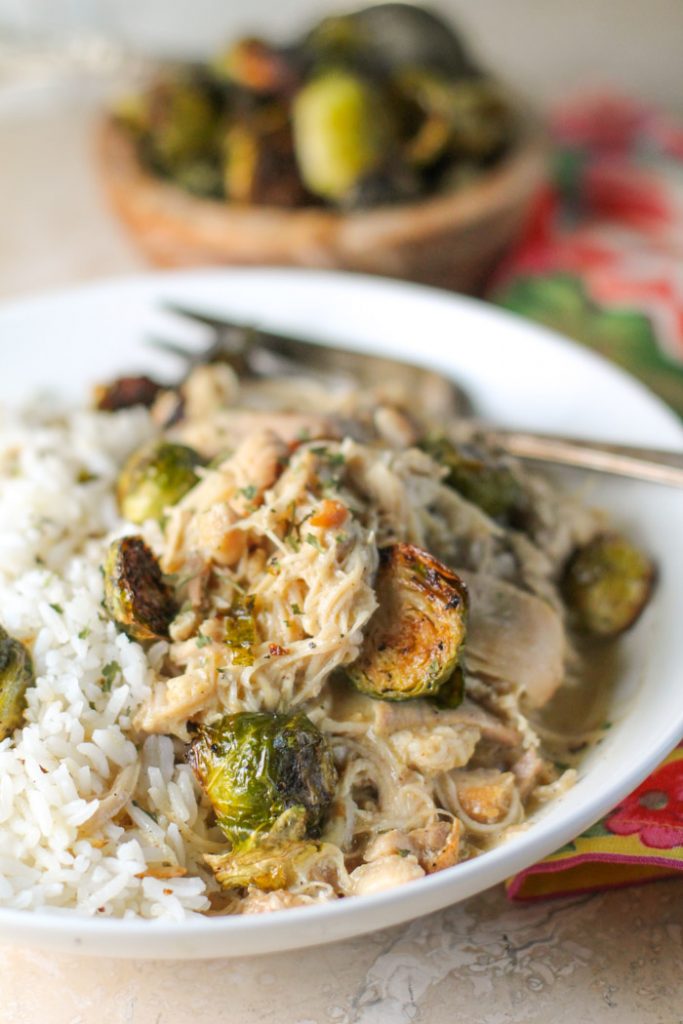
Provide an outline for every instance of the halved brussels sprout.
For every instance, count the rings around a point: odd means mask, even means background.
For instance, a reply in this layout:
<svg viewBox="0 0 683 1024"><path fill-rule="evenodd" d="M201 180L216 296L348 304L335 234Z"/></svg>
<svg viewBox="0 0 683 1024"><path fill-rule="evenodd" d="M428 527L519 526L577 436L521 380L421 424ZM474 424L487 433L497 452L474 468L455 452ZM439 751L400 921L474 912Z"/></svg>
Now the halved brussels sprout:
<svg viewBox="0 0 683 1024"><path fill-rule="evenodd" d="M381 552L381 562L376 584L376 593L379 606L370 622L360 657L347 670L350 680L358 690L376 698L399 701L435 695L453 674L466 633L467 589L460 577L425 551L408 544L397 544Z"/></svg>
<svg viewBox="0 0 683 1024"><path fill-rule="evenodd" d="M117 482L117 497L120 511L123 517L138 525L148 519L161 520L166 508L177 503L199 480L196 469L201 462L199 455L192 449L184 445L163 441L152 443L133 453L123 467Z"/></svg>
<svg viewBox="0 0 683 1024"><path fill-rule="evenodd" d="M324 63L345 61L356 66L374 66L389 72L407 66L418 66L432 69L455 78L475 73L474 65L450 26L435 13L423 7L404 3L383 3L370 6L350 14L325 18L309 33L303 44L303 51L315 62Z"/></svg>
<svg viewBox="0 0 683 1024"><path fill-rule="evenodd" d="M168 627L178 609L172 591L164 581L156 558L140 536L127 536L114 541L109 547L103 568L104 576L104 604L107 611L116 624L131 638L142 642L168 636Z"/></svg>
<svg viewBox="0 0 683 1024"><path fill-rule="evenodd" d="M26 705L26 690L34 683L34 678L31 657L24 645L9 635L4 628L0 625L0 739L4 739L22 724L23 716Z"/></svg>
<svg viewBox="0 0 683 1024"><path fill-rule="evenodd" d="M165 78L157 82L148 94L144 119L146 149L151 159L164 172L174 174L181 166L210 154L215 147L218 118L215 104L204 84L194 80L190 75Z"/></svg>
<svg viewBox="0 0 683 1024"><path fill-rule="evenodd" d="M616 636L634 624L650 598L655 580L654 564L638 549L618 534L601 534L574 553L567 566L563 581L563 592L578 628L596 636L607 638Z"/></svg>
<svg viewBox="0 0 683 1024"><path fill-rule="evenodd" d="M391 120L378 92L369 82L350 72L336 69L319 76L307 83L296 95L292 111L295 147L299 170L305 185L315 194L330 200L339 200L386 159L393 134Z"/></svg>
<svg viewBox="0 0 683 1024"><path fill-rule="evenodd" d="M497 521L517 527L522 526L528 511L528 501L523 488L510 467L472 445L456 445L444 437L437 436L426 438L421 447L437 462L448 469L446 483Z"/></svg>
<svg viewBox="0 0 683 1024"><path fill-rule="evenodd" d="M269 833L286 812L300 818L302 834L318 836L335 790L337 775L331 751L324 736L302 712L287 714L248 712L226 716L214 725L200 728L188 751L187 758L216 812L218 825L235 846L260 838Z"/></svg>

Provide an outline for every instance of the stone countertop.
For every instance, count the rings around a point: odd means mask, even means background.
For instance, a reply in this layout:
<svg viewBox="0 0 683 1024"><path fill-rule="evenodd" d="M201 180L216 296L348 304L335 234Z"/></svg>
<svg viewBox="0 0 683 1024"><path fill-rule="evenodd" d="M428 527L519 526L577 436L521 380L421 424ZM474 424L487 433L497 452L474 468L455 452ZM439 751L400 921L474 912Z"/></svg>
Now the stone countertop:
<svg viewBox="0 0 683 1024"><path fill-rule="evenodd" d="M560 1024L683 1024L683 888L674 880L610 893L528 905L510 905L500 887L412 924L317 949L252 959L180 962L107 960L4 947L0 962L1 1020L6 1024L176 1024L190 1020L247 1024ZM3 243L0 247L0 296L5 298L143 268L143 262L109 214L93 171L94 91L73 83L57 87L44 84L0 89L0 193L3 197Z"/></svg>
<svg viewBox="0 0 683 1024"><path fill-rule="evenodd" d="M191 1019L211 1024L503 1024L682 1024L683 1008L680 964L683 957L683 895L679 882L670 880L635 889L527 905L510 905L500 887L414 923L316 949L255 958L191 962L102 960L18 949L4 950L0 965L3 1024L179 1024Z"/></svg>

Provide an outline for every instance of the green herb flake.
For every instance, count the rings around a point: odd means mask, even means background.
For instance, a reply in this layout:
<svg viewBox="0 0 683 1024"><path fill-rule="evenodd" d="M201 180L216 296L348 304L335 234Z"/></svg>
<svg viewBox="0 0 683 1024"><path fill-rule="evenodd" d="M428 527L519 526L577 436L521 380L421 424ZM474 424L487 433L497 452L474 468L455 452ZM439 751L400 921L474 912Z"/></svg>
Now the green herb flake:
<svg viewBox="0 0 683 1024"><path fill-rule="evenodd" d="M91 632L90 627L86 626L78 632L78 638L82 640L86 639L90 636Z"/></svg>
<svg viewBox="0 0 683 1024"><path fill-rule="evenodd" d="M300 542L293 528L286 533L284 540L289 545L294 552L298 552L300 549Z"/></svg>
<svg viewBox="0 0 683 1024"><path fill-rule="evenodd" d="M319 540L313 533L308 533L306 537L306 542L315 548L319 551L323 551Z"/></svg>
<svg viewBox="0 0 683 1024"><path fill-rule="evenodd" d="M197 636L195 641L198 648L203 648L211 643L211 639L200 632Z"/></svg>
<svg viewBox="0 0 683 1024"><path fill-rule="evenodd" d="M411 851L407 849L402 848L397 850L397 855L403 858L404 858L410 855Z"/></svg>
<svg viewBox="0 0 683 1024"><path fill-rule="evenodd" d="M239 489L239 493L243 495L248 501L252 501L256 497L258 490L255 485L249 485Z"/></svg>
<svg viewBox="0 0 683 1024"><path fill-rule="evenodd" d="M49 603L49 606L58 614L62 615L63 613L63 609L61 605L57 603Z"/></svg>
<svg viewBox="0 0 683 1024"><path fill-rule="evenodd" d="M122 670L120 665L117 661L113 661L106 664L102 670L102 690L105 692L110 692L114 683L122 674Z"/></svg>
<svg viewBox="0 0 683 1024"><path fill-rule="evenodd" d="M295 615L301 615L302 613L301 609L297 603L293 603L291 606L292 613Z"/></svg>

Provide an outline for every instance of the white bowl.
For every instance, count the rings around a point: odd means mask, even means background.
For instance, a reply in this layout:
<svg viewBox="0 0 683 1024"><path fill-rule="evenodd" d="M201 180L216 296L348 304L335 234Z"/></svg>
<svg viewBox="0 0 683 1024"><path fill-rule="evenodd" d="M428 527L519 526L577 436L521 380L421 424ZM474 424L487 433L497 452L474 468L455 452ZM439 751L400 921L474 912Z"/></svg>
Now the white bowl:
<svg viewBox="0 0 683 1024"><path fill-rule="evenodd" d="M640 384L595 355L546 330L479 302L407 284L331 273L273 270L225 270L158 274L112 282L16 303L0 312L0 401L7 402L48 387L82 401L90 385L122 371L165 372L174 365L144 344L145 335L157 329L171 334L177 326L158 310L164 299L200 306L263 325L358 349L401 356L450 373L467 389L481 414L504 425L680 449L683 430L675 416ZM624 643L624 666L612 701L608 737L585 757L577 786L546 809L525 832L481 857L386 893L262 916L206 919L179 924L84 918L68 912L0 911L0 939L77 952L129 957L211 957L272 952L334 941L412 919L477 893L551 853L599 818L638 784L683 735L683 588L683 491L593 478L589 500L608 509L614 521L655 555L661 573L653 605Z"/></svg>

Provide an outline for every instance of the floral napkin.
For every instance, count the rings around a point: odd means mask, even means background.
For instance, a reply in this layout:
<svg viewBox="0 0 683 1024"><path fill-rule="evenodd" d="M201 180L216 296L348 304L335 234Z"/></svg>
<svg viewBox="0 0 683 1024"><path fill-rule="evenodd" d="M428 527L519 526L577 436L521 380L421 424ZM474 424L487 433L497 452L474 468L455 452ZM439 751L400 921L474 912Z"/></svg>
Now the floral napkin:
<svg viewBox="0 0 683 1024"><path fill-rule="evenodd" d="M500 270L488 293L492 301L555 328L600 352L634 373L683 416L683 126L660 112L621 97L602 95L577 99L557 109L550 121L556 144L554 181L539 197L525 237ZM530 900L635 884L683 873L683 743L644 782L611 813L553 855L510 879L506 888L511 899Z"/></svg>

